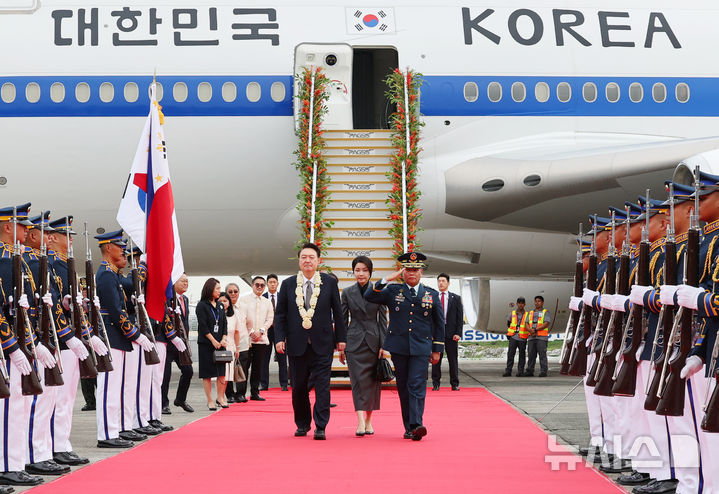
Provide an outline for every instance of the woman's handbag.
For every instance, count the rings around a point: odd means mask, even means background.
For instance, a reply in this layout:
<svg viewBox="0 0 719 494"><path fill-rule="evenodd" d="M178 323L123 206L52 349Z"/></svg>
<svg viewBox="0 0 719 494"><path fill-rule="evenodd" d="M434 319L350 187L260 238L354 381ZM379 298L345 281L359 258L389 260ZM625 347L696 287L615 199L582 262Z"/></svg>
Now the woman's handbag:
<svg viewBox="0 0 719 494"><path fill-rule="evenodd" d="M228 363L232 362L233 358L233 352L226 350L215 350L213 354L213 358L214 362L218 364L223 363Z"/></svg>
<svg viewBox="0 0 719 494"><path fill-rule="evenodd" d="M381 382L389 382L395 379L395 375L391 365L389 361L383 356L378 361L376 366L375 379Z"/></svg>
<svg viewBox="0 0 719 494"><path fill-rule="evenodd" d="M246 377L245 373L243 369L239 358L237 358L234 363L234 377L233 382L244 382L246 381Z"/></svg>

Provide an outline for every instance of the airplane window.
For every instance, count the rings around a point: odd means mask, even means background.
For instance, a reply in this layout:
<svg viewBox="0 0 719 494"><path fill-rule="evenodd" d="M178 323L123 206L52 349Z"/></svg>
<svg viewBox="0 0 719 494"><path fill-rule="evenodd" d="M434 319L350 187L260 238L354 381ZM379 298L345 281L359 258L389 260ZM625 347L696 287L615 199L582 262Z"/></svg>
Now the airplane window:
<svg viewBox="0 0 719 494"><path fill-rule="evenodd" d="M479 92L477 84L474 82L466 82L463 89L464 99L468 102L473 102L477 101L478 97L478 92Z"/></svg>
<svg viewBox="0 0 719 494"><path fill-rule="evenodd" d="M246 88L246 96L249 101L254 103L260 100L261 96L261 88L258 82L250 82Z"/></svg>
<svg viewBox="0 0 719 494"><path fill-rule="evenodd" d="M237 88L235 84L231 82L225 82L222 87L222 97L225 102L234 102L237 97Z"/></svg>
<svg viewBox="0 0 719 494"><path fill-rule="evenodd" d="M541 177L535 173L524 178L523 182L525 186L531 187L538 186L541 181Z"/></svg>
<svg viewBox="0 0 719 494"><path fill-rule="evenodd" d="M164 95L164 90L163 86L160 82L156 82L156 100L159 102L163 99Z"/></svg>
<svg viewBox="0 0 719 494"><path fill-rule="evenodd" d="M139 90L137 84L133 82L128 82L124 87L124 97L127 102L133 103L137 101L139 94Z"/></svg>
<svg viewBox="0 0 719 494"><path fill-rule="evenodd" d="M675 92L676 97L677 101L681 103L685 103L689 100L690 96L690 92L689 87L686 83L680 83L676 85Z"/></svg>
<svg viewBox="0 0 719 494"><path fill-rule="evenodd" d="M63 84L58 82L56 82L51 85L50 90L50 95L52 102L59 103L65 100L65 88Z"/></svg>
<svg viewBox="0 0 719 494"><path fill-rule="evenodd" d="M40 87L36 82L32 82L27 84L25 92L26 100L30 103L35 103L39 101L41 93Z"/></svg>
<svg viewBox="0 0 719 494"><path fill-rule="evenodd" d="M105 82L100 85L99 91L99 95L102 102L108 103L114 100L114 88L113 83Z"/></svg>
<svg viewBox="0 0 719 494"><path fill-rule="evenodd" d="M550 94L550 89L548 84L544 82L540 82L535 85L535 97L538 102L545 102L549 100Z"/></svg>
<svg viewBox="0 0 719 494"><path fill-rule="evenodd" d="M634 83L630 84L629 91L630 101L637 103L642 101L643 97L643 86L639 83Z"/></svg>
<svg viewBox="0 0 719 494"><path fill-rule="evenodd" d="M583 85L582 93L583 91L583 99L587 102L592 102L596 101L597 97L597 88L595 84L590 82L588 82Z"/></svg>
<svg viewBox="0 0 719 494"><path fill-rule="evenodd" d="M209 102L212 98L212 87L209 82L201 82L197 88L197 93L198 99L202 102Z"/></svg>
<svg viewBox="0 0 719 494"><path fill-rule="evenodd" d="M277 81L279 82L274 82L271 86L270 91L271 97L274 102L281 102L285 99L286 93L286 89L284 83Z"/></svg>
<svg viewBox="0 0 719 494"><path fill-rule="evenodd" d="M488 97L491 102L499 102L502 98L502 87L500 83L496 82L492 82L488 85L487 92Z"/></svg>
<svg viewBox="0 0 719 494"><path fill-rule="evenodd" d="M653 98L655 102L660 103L664 102L666 99L666 86L662 83L654 83L652 90Z"/></svg>
<svg viewBox="0 0 719 494"><path fill-rule="evenodd" d="M185 102L188 96L188 89L187 85L183 82L176 82L173 87L173 97L175 101L181 103Z"/></svg>
<svg viewBox="0 0 719 494"><path fill-rule="evenodd" d="M609 102L618 102L620 95L620 89L617 83L612 82L606 85L605 90L606 97Z"/></svg>
<svg viewBox="0 0 719 494"><path fill-rule="evenodd" d="M85 103L89 101L90 95L90 86L86 83L82 82L77 84L75 90L75 97L78 102Z"/></svg>
<svg viewBox="0 0 719 494"><path fill-rule="evenodd" d="M0 89L0 97L4 103L11 103L15 101L16 95L16 89L13 83L4 83Z"/></svg>
<svg viewBox="0 0 719 494"><path fill-rule="evenodd" d="M565 82L560 82L557 87L557 96L560 102L568 102L571 98L571 86Z"/></svg>
<svg viewBox="0 0 719 494"><path fill-rule="evenodd" d="M526 90L525 85L521 82L516 82L512 84L511 90L512 94L512 99L516 102L521 102L525 100L526 94Z"/></svg>
<svg viewBox="0 0 719 494"><path fill-rule="evenodd" d="M501 190L504 186L504 181L500 179L494 179L486 182L482 185L483 191L489 192L493 192Z"/></svg>

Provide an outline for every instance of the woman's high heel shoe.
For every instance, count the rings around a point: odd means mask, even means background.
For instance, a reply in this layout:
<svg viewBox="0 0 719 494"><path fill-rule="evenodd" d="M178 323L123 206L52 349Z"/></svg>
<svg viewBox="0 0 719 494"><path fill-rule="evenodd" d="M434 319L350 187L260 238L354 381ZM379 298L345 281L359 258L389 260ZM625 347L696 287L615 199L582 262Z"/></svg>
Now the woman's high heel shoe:
<svg viewBox="0 0 719 494"><path fill-rule="evenodd" d="M365 428L365 435L373 435L374 433L374 431L372 427L370 426Z"/></svg>
<svg viewBox="0 0 719 494"><path fill-rule="evenodd" d="M229 405L227 404L223 404L218 401L220 400L216 400L217 407L218 406L222 408L229 408Z"/></svg>
<svg viewBox="0 0 719 494"><path fill-rule="evenodd" d="M211 411L216 411L217 409L216 407L209 403L208 404L208 410Z"/></svg>

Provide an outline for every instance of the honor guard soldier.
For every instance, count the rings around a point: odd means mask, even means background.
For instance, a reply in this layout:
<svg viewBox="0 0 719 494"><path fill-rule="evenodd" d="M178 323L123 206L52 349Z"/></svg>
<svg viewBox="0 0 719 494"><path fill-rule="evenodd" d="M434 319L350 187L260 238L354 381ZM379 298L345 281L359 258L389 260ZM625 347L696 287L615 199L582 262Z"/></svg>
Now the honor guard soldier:
<svg viewBox="0 0 719 494"><path fill-rule="evenodd" d="M90 357L83 343L76 337L72 339L79 344L80 354L75 343L60 343L60 354L64 372L63 377L64 383L58 390L53 422L53 431L54 458L57 463L68 465L78 465L88 463L89 459L81 457L74 453L70 440L75 399L80 379L80 361ZM51 287L58 292L58 298L64 302L65 318L70 319L70 288L67 258L75 233L72 229L72 215L50 222L48 241L50 249L48 256L51 261ZM107 355L108 349L99 337L84 329L82 337L88 338L96 355ZM96 300L88 302L99 305L99 301L96 296ZM79 299L77 305L82 306Z"/></svg>
<svg viewBox="0 0 719 494"><path fill-rule="evenodd" d="M0 487L0 492L12 492L8 485L33 486L44 482L41 477L30 475L24 470L26 455L28 421L32 396L23 396L21 380L36 372L21 346L26 343L23 337L18 337L10 327L19 308L26 310L31 307L26 292L17 300L13 299L14 288L16 281L13 276L12 261L15 250L13 243L17 240L23 242L27 233L27 227L32 225L28 220L29 203L20 206L0 209L0 306L2 310L0 314L0 339L2 343L3 356L9 359L11 364L6 366L9 384L9 396L0 401L4 411L0 415ZM29 290L29 283L24 283L25 290ZM4 367L7 361L2 361Z"/></svg>
<svg viewBox="0 0 719 494"><path fill-rule="evenodd" d="M56 285L48 281L52 278L52 271L46 250L51 229L48 222L49 211L30 219L33 227L28 227L28 233L26 237L28 264L35 282L35 298L40 304L40 298L47 306L47 315L53 318L53 324L47 321L38 326L41 339L52 353L55 360L59 360L63 345L66 350L70 347L67 365L73 366L68 360L74 360L76 366L78 358L86 359L89 355L82 342L74 336L72 329L64 315L60 303L61 298ZM64 373L65 362L61 361L57 373L62 369L62 384L52 381L46 383L46 373L44 367L38 374L44 388L43 393L32 398L28 430L28 450L29 464L25 466L28 472L43 475L58 475L70 472L70 467L56 463L53 459L53 427L58 424L55 414L56 403L70 373ZM41 280L41 262L45 269L46 279ZM61 418L61 427L69 429L69 425L64 423ZM71 411L74 402L74 392L72 392L73 399L69 406ZM46 293L39 293L41 285ZM38 321L43 321L38 313ZM54 347L56 340L59 347ZM76 381L73 389L77 389Z"/></svg>
<svg viewBox="0 0 719 494"><path fill-rule="evenodd" d="M417 252L408 252L398 257L398 262L402 265L402 269L377 282L374 286L367 289L364 297L370 302L387 306L390 314L389 323L383 348L391 353L394 366L405 431L404 438L419 441L428 433L422 419L424 410L428 369L428 360L433 364L438 363L440 353L443 349L445 323L438 292L420 283L425 266L426 256ZM403 283L387 284L401 277L405 278Z"/></svg>
<svg viewBox="0 0 719 494"><path fill-rule="evenodd" d="M136 374L132 372L127 362L128 356L133 354L133 342L137 342L141 348L149 350L153 347L151 343L130 320L126 307L126 298L122 283L122 276L119 271L126 266L125 247L122 230L96 235L103 259L96 275L96 288L101 307L100 311L103 318L110 343L113 366L113 371L99 373L97 391L97 409L98 447L109 448L126 448L132 446L132 441L120 438L123 418L123 399L128 399L127 386L134 378L136 384ZM131 397L133 405L136 398ZM131 416L125 418L131 421Z"/></svg>

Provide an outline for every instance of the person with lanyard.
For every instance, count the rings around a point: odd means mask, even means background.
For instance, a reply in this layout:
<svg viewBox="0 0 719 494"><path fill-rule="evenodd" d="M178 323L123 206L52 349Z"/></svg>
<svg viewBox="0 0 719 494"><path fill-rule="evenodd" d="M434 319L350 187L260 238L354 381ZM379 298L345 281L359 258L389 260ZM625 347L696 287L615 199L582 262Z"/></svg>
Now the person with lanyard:
<svg viewBox="0 0 719 494"><path fill-rule="evenodd" d="M216 363L214 359L214 351L219 350L225 350L227 343L227 322L225 309L219 301L221 290L220 282L214 278L209 278L202 287L201 298L196 307L196 313L198 324L198 357L199 377L203 382L203 388L206 396L208 409L212 411L217 410L216 403L223 408L228 407L225 397L225 383L226 363ZM216 400L212 400L212 378L216 378Z"/></svg>
<svg viewBox="0 0 719 494"><path fill-rule="evenodd" d="M383 348L390 352L395 369L397 389L400 400L404 430L404 438L419 441L427 434L427 429L423 422L423 416L426 394L427 362L434 364L439 363L439 354L444 349L445 331L444 318L438 292L420 283L421 277L426 266L426 256L418 252L407 252L397 258L403 268L375 283L373 289L365 291L365 299L370 302L388 306L390 315L387 332ZM389 283L400 278L404 279L403 283Z"/></svg>

